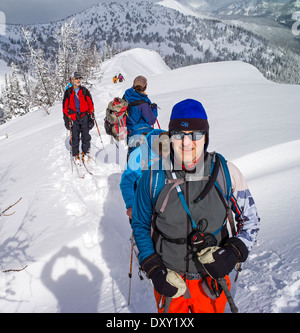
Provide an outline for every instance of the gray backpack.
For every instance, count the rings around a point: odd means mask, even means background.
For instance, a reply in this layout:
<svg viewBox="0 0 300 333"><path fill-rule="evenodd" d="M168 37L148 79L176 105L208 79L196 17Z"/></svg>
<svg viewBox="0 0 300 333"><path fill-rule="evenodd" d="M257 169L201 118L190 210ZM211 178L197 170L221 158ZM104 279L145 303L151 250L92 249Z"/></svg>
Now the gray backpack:
<svg viewBox="0 0 300 333"><path fill-rule="evenodd" d="M108 105L106 112L106 116L104 119L104 127L107 134L112 136L118 141L126 140L127 136L126 119L128 102L122 98L116 97Z"/></svg>

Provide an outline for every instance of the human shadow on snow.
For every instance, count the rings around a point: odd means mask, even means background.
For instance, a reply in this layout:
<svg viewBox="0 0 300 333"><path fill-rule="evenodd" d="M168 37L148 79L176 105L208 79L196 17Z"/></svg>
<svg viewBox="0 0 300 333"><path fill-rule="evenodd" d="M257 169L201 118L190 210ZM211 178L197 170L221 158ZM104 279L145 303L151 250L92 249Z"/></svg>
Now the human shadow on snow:
<svg viewBox="0 0 300 333"><path fill-rule="evenodd" d="M78 248L74 247L70 248L68 247L64 247L54 255L45 265L41 274L41 280L57 299L58 303L59 312L64 313L97 313L98 306L100 294L99 293L103 279L103 274L94 264L82 256ZM53 276L54 272L54 267L58 260L65 259L70 256L73 257L80 263L84 265L87 270L88 275L80 273L74 268L72 268L62 272L56 280Z"/></svg>

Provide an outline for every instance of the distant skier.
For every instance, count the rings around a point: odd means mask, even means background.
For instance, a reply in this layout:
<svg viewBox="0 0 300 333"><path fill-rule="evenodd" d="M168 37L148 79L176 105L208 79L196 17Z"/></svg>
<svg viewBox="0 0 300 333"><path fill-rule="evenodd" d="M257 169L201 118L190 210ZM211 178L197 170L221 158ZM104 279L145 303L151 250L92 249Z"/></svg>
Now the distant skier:
<svg viewBox="0 0 300 333"><path fill-rule="evenodd" d="M123 82L125 80L122 74L120 72L118 76L119 82Z"/></svg>
<svg viewBox="0 0 300 333"><path fill-rule="evenodd" d="M80 139L81 137L82 145L82 160L86 162L89 158L89 154L91 137L89 133L91 126L90 125L94 118L94 107L91 95L87 88L81 86L82 75L78 72L74 72L71 77L72 87L69 87L65 92L63 100L63 112L66 129L71 129L71 135L72 155L76 164L81 164L80 153L79 149Z"/></svg>
<svg viewBox="0 0 300 333"><path fill-rule="evenodd" d="M118 77L116 74L113 78L113 82L116 83L118 82Z"/></svg>

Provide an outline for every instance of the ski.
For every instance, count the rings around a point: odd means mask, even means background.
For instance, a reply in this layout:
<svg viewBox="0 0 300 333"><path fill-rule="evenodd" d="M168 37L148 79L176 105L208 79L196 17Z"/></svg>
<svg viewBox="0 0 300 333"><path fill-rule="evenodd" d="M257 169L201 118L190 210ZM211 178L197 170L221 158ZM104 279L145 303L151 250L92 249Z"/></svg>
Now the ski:
<svg viewBox="0 0 300 333"><path fill-rule="evenodd" d="M86 172L90 174L91 175L92 175L94 174L90 171L89 170L87 167L86 163L83 161L82 160L83 165L85 168Z"/></svg>
<svg viewBox="0 0 300 333"><path fill-rule="evenodd" d="M93 175L93 174L89 169L85 161L83 160L77 161L77 163L76 163L74 158L71 157L72 174L73 172L74 174L74 167L75 165L76 173L79 179L83 179L85 178L85 174L87 173L91 175Z"/></svg>
<svg viewBox="0 0 300 333"><path fill-rule="evenodd" d="M82 165L79 165L75 163L75 160L73 163L75 166L76 172L79 179L84 179L85 176L82 171L83 171Z"/></svg>

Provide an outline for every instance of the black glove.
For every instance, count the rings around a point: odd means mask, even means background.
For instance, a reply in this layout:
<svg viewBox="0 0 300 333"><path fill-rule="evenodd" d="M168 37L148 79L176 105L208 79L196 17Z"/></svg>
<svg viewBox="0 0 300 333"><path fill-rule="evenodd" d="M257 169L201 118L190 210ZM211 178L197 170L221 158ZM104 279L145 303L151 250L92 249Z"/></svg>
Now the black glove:
<svg viewBox="0 0 300 333"><path fill-rule="evenodd" d="M153 110L158 108L157 104L156 103L152 103L150 106L151 109Z"/></svg>
<svg viewBox="0 0 300 333"><path fill-rule="evenodd" d="M92 113L88 115L88 121L89 119L88 123L89 123L88 125L90 131L94 126L95 124L95 119L94 112L93 110Z"/></svg>
<svg viewBox="0 0 300 333"><path fill-rule="evenodd" d="M212 262L208 263L202 263L200 255L199 260L201 262L208 273L212 278L217 279L222 278L229 274L233 270L235 266L238 262L243 262L247 259L248 255L248 250L244 243L240 239L233 237L227 240L224 246L219 248L215 248L212 253Z"/></svg>
<svg viewBox="0 0 300 333"><path fill-rule="evenodd" d="M73 124L73 122L71 118L69 120L69 118L66 114L62 115L64 116L64 120L65 126L67 130L70 130L70 126L69 122L71 122L71 127Z"/></svg>
<svg viewBox="0 0 300 333"><path fill-rule="evenodd" d="M157 253L155 253L144 259L144 260L141 265L142 269L146 272L148 279L149 277L152 281L155 289L158 293L167 297L172 297L177 293L178 289L167 282L166 279L168 273L167 270L162 261Z"/></svg>

